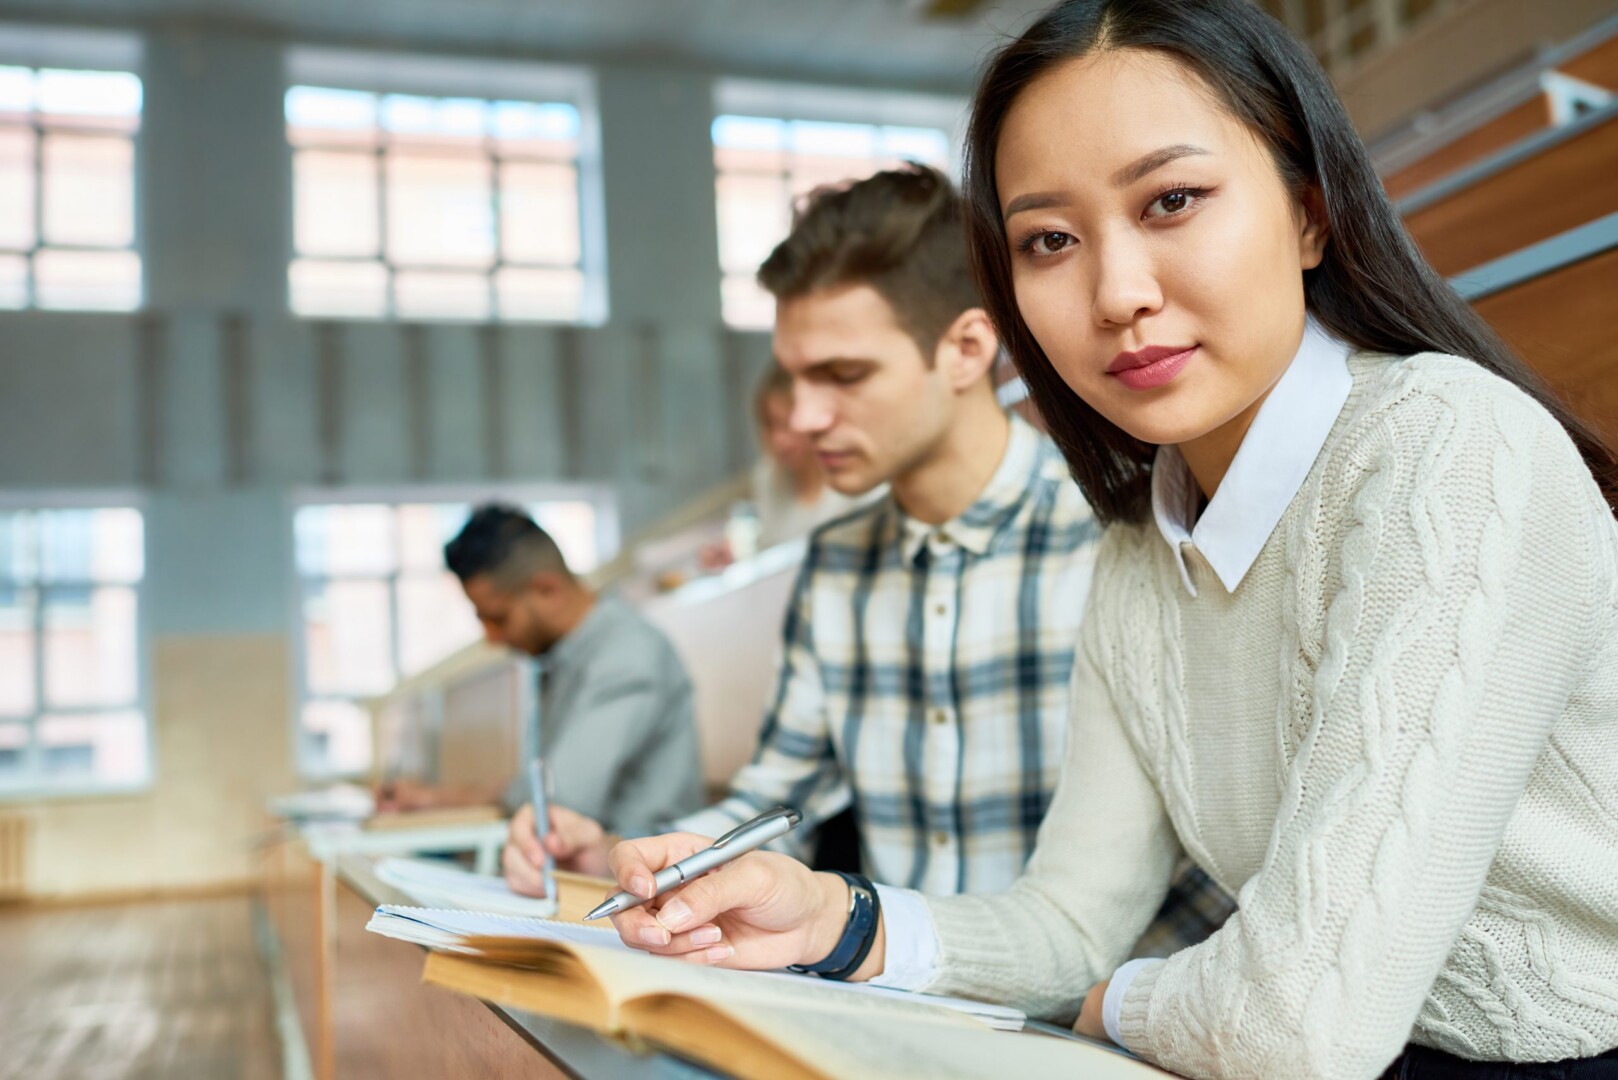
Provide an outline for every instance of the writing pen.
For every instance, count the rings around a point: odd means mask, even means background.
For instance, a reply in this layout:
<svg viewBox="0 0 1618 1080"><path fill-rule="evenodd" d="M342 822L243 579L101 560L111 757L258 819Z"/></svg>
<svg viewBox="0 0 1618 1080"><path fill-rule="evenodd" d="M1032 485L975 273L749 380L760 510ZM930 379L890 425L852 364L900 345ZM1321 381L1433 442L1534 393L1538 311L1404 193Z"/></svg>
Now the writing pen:
<svg viewBox="0 0 1618 1080"><path fill-rule="evenodd" d="M798 810L784 806L778 806L738 826L717 839L713 845L655 873L653 897L658 896L702 874L717 868L784 835L803 820ZM588 921L619 913L642 904L650 899L620 890L584 917Z"/></svg>
<svg viewBox="0 0 1618 1080"><path fill-rule="evenodd" d="M553 871L553 861L544 843L548 832L548 810L543 761L536 757L530 761L528 769L534 820L535 834L543 853L543 878L544 896L552 898L556 896Z"/></svg>

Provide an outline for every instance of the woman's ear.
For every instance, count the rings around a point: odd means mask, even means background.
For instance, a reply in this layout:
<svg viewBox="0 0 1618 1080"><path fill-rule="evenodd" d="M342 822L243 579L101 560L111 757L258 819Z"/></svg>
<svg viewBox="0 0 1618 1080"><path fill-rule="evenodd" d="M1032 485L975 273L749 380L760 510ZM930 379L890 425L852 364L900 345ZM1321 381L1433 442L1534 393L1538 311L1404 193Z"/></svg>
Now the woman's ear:
<svg viewBox="0 0 1618 1080"><path fill-rule="evenodd" d="M971 308L957 316L942 336L934 363L947 365L947 374L953 390L958 393L969 389L990 372L999 352L998 337L986 312L981 308Z"/></svg>
<svg viewBox="0 0 1618 1080"><path fill-rule="evenodd" d="M1316 268L1323 260L1324 252L1329 239L1329 228L1324 201L1318 185L1311 184L1305 191L1301 200L1302 219L1299 240L1300 263L1303 270Z"/></svg>

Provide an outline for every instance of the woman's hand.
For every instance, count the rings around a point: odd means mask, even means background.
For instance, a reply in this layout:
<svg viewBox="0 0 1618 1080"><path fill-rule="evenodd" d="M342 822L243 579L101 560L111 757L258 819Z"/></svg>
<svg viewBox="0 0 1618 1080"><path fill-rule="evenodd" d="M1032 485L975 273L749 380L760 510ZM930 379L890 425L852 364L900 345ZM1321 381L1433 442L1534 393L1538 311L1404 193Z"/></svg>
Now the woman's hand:
<svg viewBox="0 0 1618 1080"><path fill-rule="evenodd" d="M623 941L633 948L707 964L746 969L770 969L817 962L829 955L842 935L848 916L850 894L846 881L834 874L813 872L797 860L770 852L751 852L659 898L611 917ZM645 897L653 890L653 873L712 845L711 839L681 832L619 843L608 856L612 874L623 890Z"/></svg>
<svg viewBox="0 0 1618 1080"><path fill-rule="evenodd" d="M1072 1028L1078 1034L1097 1039L1110 1041L1103 1024L1102 1013L1104 999L1110 980L1105 980L1090 989L1086 995L1079 1014Z"/></svg>

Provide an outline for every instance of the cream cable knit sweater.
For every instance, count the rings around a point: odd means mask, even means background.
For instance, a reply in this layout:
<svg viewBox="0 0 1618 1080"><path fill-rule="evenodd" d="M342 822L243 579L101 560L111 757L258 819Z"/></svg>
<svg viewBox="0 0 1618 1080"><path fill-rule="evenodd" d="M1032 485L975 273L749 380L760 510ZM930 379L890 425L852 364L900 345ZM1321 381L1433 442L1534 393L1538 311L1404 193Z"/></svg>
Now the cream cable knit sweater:
<svg viewBox="0 0 1618 1080"><path fill-rule="evenodd" d="M1163 539L1151 525L1114 527L1103 543L1075 673L1067 768L1024 878L1005 896L928 898L942 950L933 991L1007 1001L1037 1014L1073 1016L1085 991L1119 965L1158 905L1181 846L1239 900L1240 912L1214 937L1138 974L1123 1002L1122 1036L1143 1055L1189 1077L1374 1077L1409 1040L1475 1059L1538 1061L1597 1054L1618 1045L1618 527L1564 431L1522 393L1468 361L1432 354L1400 360L1357 353L1350 361L1355 387L1308 478L1241 586L1227 595L1198 554L1189 554L1200 597L1187 595Z"/></svg>

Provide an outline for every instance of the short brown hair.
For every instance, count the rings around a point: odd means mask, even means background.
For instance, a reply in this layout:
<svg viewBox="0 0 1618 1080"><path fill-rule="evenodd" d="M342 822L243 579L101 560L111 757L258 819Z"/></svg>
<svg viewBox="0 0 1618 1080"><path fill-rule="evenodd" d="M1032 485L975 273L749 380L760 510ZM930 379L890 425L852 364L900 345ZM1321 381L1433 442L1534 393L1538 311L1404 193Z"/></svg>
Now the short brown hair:
<svg viewBox="0 0 1618 1080"><path fill-rule="evenodd" d="M757 281L779 301L797 298L823 288L859 284L871 286L885 299L930 364L940 338L961 313L982 305L972 276L963 227L963 202L947 178L934 168L913 164L846 185L816 189L796 214L791 234L776 247L760 268Z"/></svg>

